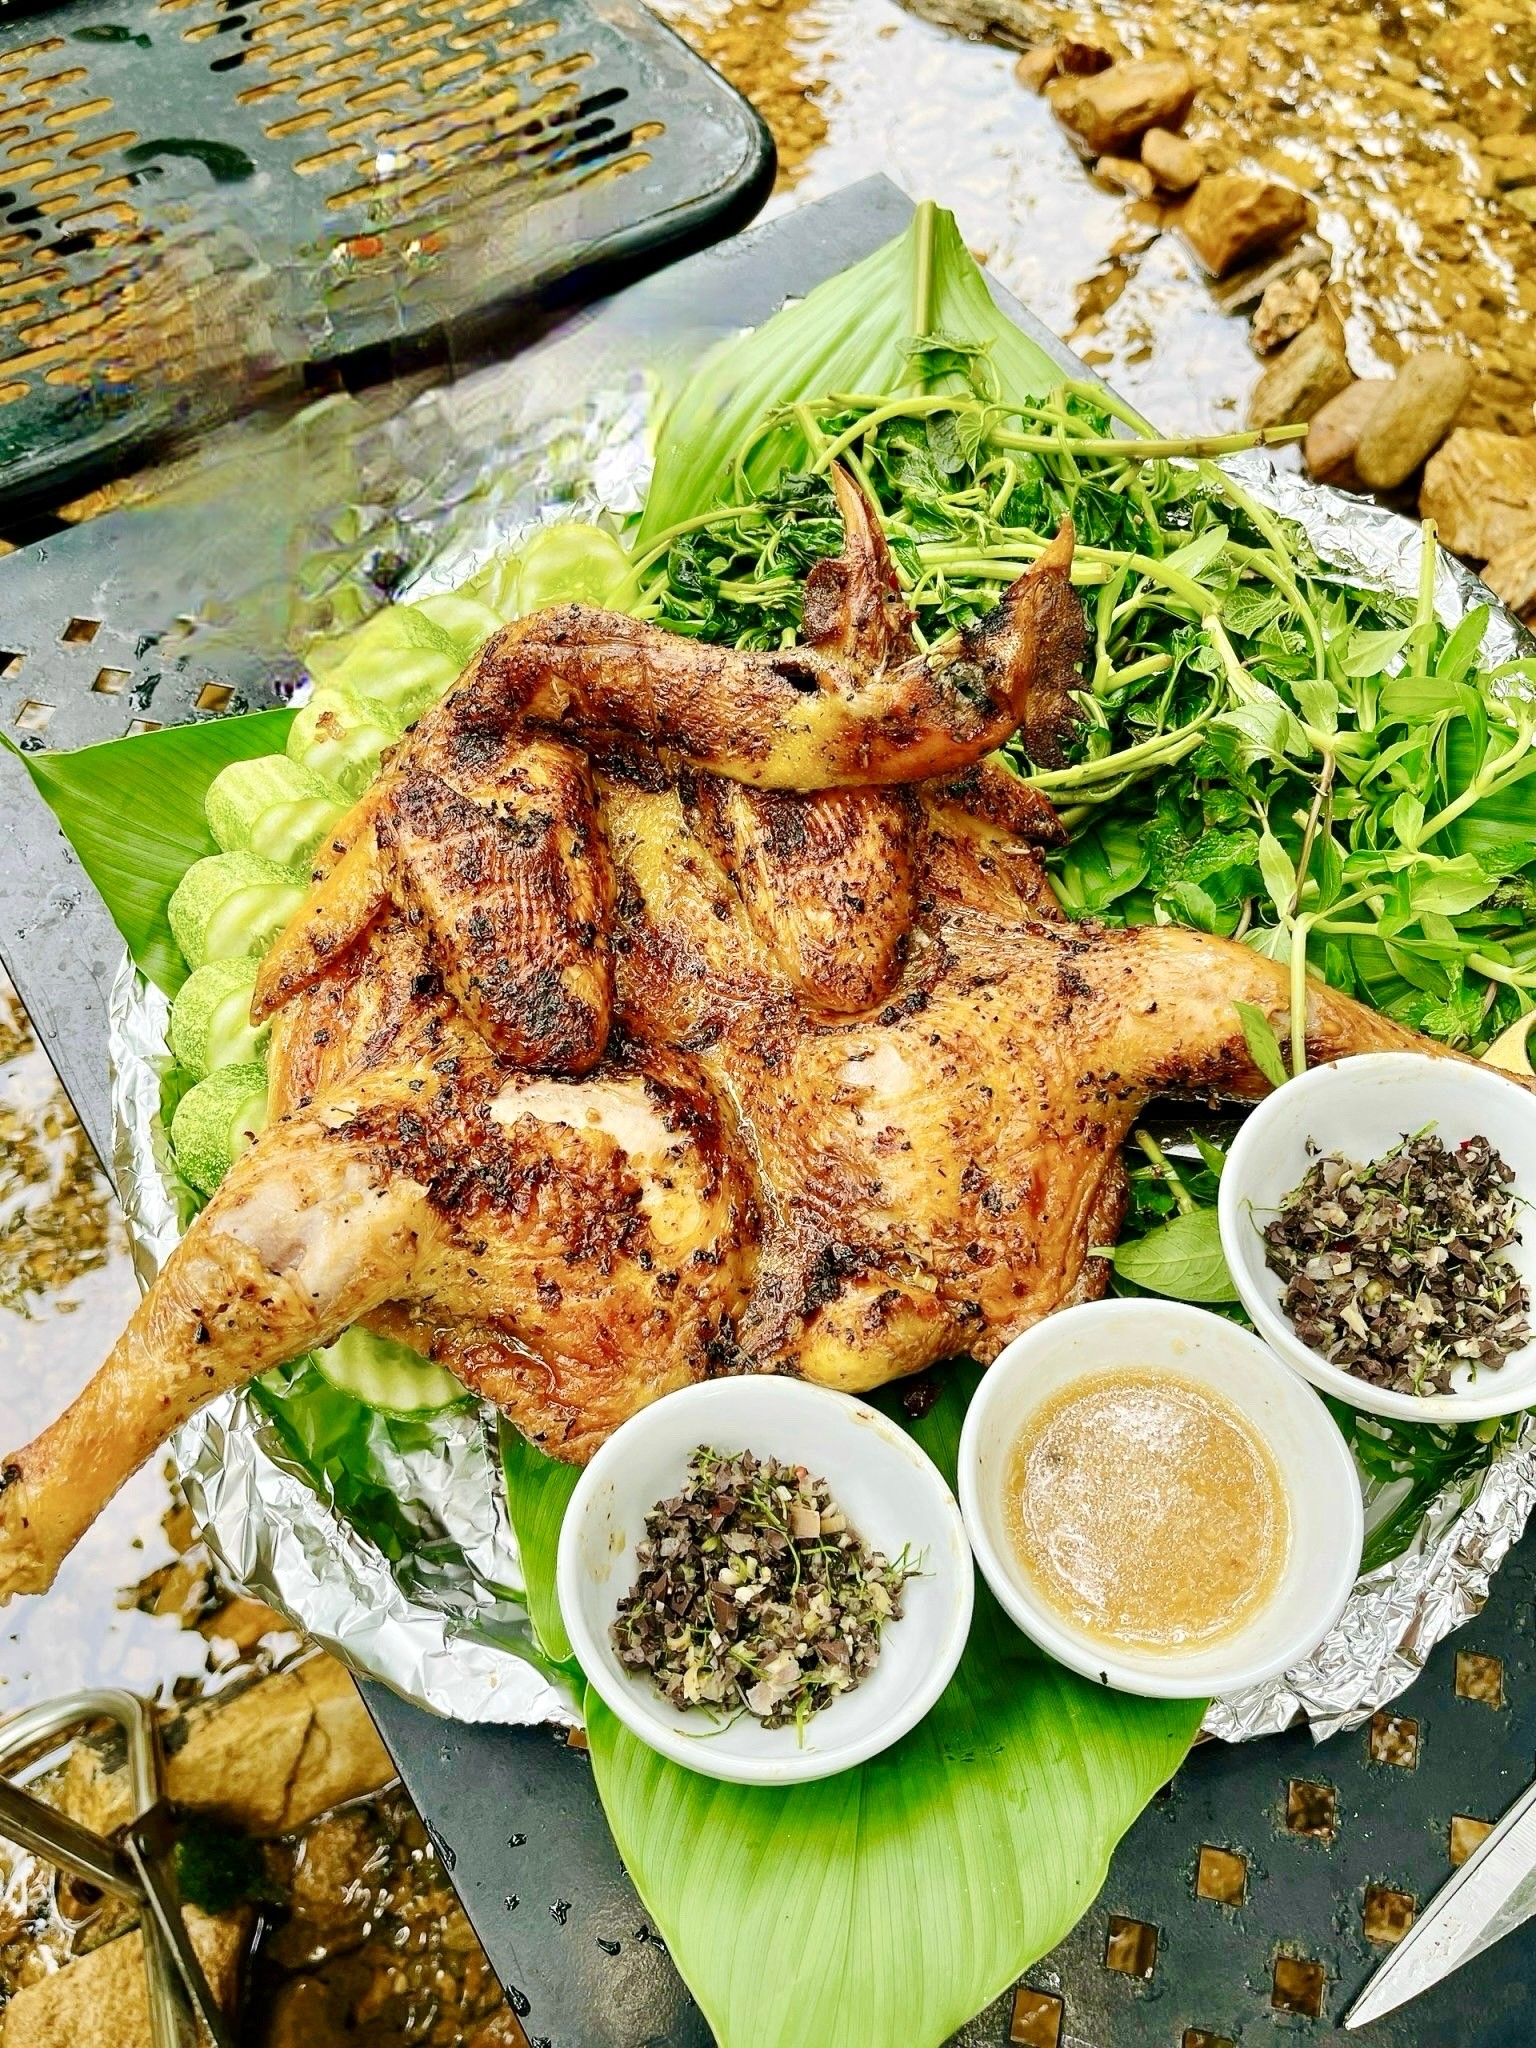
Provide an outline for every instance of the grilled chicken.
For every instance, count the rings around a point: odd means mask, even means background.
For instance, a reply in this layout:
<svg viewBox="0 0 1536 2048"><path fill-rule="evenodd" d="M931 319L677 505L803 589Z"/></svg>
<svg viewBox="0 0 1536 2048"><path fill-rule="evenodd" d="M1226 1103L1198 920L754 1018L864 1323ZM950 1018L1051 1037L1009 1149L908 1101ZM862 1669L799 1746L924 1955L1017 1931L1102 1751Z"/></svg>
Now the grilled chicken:
<svg viewBox="0 0 1536 2048"><path fill-rule="evenodd" d="M1050 805L985 756L1015 728L1049 762L1070 730L1084 634L1067 530L982 625L929 655L914 654L878 524L850 479L837 474L846 549L811 573L802 646L763 655L708 647L614 615L567 606L507 628L401 745L326 851L307 903L262 966L254 1009L272 1018L272 1118L178 1247L98 1374L62 1419L0 1466L0 1594L41 1590L114 1489L201 1403L361 1322L440 1361L550 1454L578 1462L641 1405L710 1372L777 1371L864 1390L966 1349L984 1362L1045 1313L1100 1291L1124 1204L1121 1143L1150 1097L1251 1098L1263 1092L1234 1005L1252 1002L1289 1038L1287 973L1248 948L1180 929L1111 930L1059 916L1040 852L1064 836ZM1313 982L1304 1035L1316 1059L1427 1042Z"/></svg>

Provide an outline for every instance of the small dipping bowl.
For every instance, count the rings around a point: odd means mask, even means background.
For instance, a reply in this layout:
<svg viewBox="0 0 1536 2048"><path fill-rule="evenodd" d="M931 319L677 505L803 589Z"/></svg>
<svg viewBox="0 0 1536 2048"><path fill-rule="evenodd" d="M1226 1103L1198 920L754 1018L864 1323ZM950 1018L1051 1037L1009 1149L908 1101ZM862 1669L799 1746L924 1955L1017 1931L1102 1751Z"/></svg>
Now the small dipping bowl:
<svg viewBox="0 0 1536 2048"><path fill-rule="evenodd" d="M996 1598L1017 1626L1060 1662L1107 1687L1154 1697L1196 1698L1233 1691L1270 1679L1308 1656L1336 1622L1358 1574L1363 1536L1362 1496L1353 1457L1323 1402L1254 1335L1220 1316L1176 1302L1137 1298L1092 1302L1052 1314L1006 1347L984 1376L967 1412L958 1459L961 1507L975 1556ZM1275 1589L1240 1628L1216 1642L1176 1649L1112 1643L1080 1627L1050 1600L1019 1560L1008 1531L1006 1505L1016 1445L1030 1417L1066 1387L1117 1369L1169 1372L1226 1400L1269 1450L1288 1502L1290 1549Z"/></svg>
<svg viewBox="0 0 1536 2048"><path fill-rule="evenodd" d="M557 1563L557 1594L576 1658L602 1700L638 1738L671 1760L704 1775L742 1784L779 1785L831 1776L875 1756L915 1726L938 1700L959 1662L969 1632L974 1594L973 1565L959 1509L940 1472L908 1433L864 1401L795 1379L743 1376L704 1383L664 1397L633 1416L599 1449L576 1486L562 1526ZM867 1547L893 1559L907 1546L918 1564L901 1595L902 1615L884 1625L878 1661L861 1682L808 1720L801 1735L792 1725L770 1730L745 1710L728 1719L672 1707L645 1672L634 1676L620 1663L608 1631L637 1577L636 1551L653 1507L683 1490L690 1454L700 1446L798 1465L826 1481L832 1498Z"/></svg>
<svg viewBox="0 0 1536 2048"><path fill-rule="evenodd" d="M1357 1056L1312 1068L1276 1089L1249 1114L1230 1149L1219 1188L1219 1223L1225 1258L1244 1305L1267 1344L1315 1386L1357 1410L1421 1423L1454 1424L1509 1414L1536 1404L1536 1339L1526 1343L1494 1371L1462 1365L1453 1372L1451 1393L1419 1395L1379 1388L1339 1367L1301 1339L1281 1306L1285 1282L1266 1265L1262 1229L1314 1163L1308 1140L1323 1152L1336 1152L1364 1165L1426 1128L1451 1149L1472 1136L1485 1136L1514 1172L1513 1194L1536 1204L1536 1096L1511 1078L1488 1066L1407 1051ZM1519 1212L1522 1242L1511 1248L1510 1259L1536 1302L1536 1206Z"/></svg>

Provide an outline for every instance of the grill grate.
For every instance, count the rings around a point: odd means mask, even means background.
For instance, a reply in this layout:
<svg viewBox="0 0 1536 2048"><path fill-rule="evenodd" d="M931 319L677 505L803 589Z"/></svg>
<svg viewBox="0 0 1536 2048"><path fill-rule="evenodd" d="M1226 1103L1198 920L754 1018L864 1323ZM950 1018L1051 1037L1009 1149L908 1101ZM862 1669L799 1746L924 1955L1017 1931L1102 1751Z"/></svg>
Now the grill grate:
<svg viewBox="0 0 1536 2048"><path fill-rule="evenodd" d="M489 329L556 292L574 298L738 224L761 202L772 176L772 143L749 106L634 0L212 0L136 0L106 24L92 0L71 1L0 26L0 492L60 495L90 471L172 431L191 431L298 383L307 371L385 351L389 371L431 357L454 331Z"/></svg>

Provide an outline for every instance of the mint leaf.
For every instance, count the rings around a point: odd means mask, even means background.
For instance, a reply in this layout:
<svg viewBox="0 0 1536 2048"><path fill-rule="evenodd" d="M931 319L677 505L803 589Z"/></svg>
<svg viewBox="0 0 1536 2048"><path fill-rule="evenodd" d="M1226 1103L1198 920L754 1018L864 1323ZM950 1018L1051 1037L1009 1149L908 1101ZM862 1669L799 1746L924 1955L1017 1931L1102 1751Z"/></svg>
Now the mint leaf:
<svg viewBox="0 0 1536 2048"><path fill-rule="evenodd" d="M1269 1018L1258 1006L1240 1000L1235 1002L1249 1054L1260 1072L1276 1087L1283 1085L1288 1078L1278 1039Z"/></svg>
<svg viewBox="0 0 1536 2048"><path fill-rule="evenodd" d="M1139 1287L1166 1297L1197 1303L1233 1302L1239 1298L1221 1247L1217 1210L1213 1208L1199 1208L1177 1215L1143 1235L1115 1247L1112 1260L1116 1274Z"/></svg>

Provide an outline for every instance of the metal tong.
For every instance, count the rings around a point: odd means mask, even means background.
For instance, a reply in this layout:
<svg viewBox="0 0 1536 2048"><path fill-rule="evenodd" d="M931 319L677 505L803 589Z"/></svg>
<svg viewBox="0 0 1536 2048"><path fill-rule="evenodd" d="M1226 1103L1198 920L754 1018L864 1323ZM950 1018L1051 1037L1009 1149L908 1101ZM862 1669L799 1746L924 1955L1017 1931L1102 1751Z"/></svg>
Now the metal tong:
<svg viewBox="0 0 1536 2048"><path fill-rule="evenodd" d="M91 1690L22 1712L0 1727L0 1834L46 1861L134 1904L141 1914L153 2048L197 2048L203 2031L216 2048L235 2048L235 2039L214 1997L186 1931L173 1866L175 1827L163 1790L161 1756L155 1719L145 1702L122 1690ZM98 1836L53 1809L4 1775L8 1762L87 1723L103 1719L116 1723L124 1733L135 1816L117 1840Z"/></svg>

